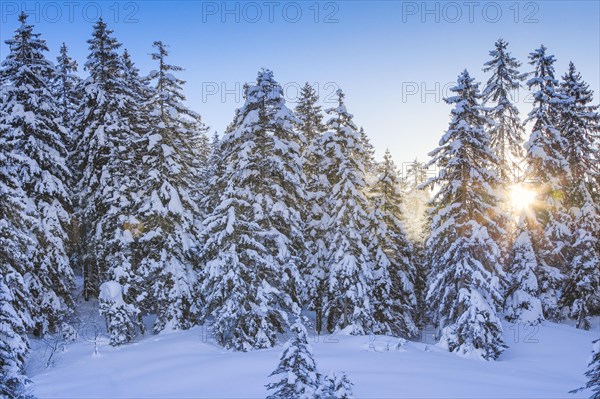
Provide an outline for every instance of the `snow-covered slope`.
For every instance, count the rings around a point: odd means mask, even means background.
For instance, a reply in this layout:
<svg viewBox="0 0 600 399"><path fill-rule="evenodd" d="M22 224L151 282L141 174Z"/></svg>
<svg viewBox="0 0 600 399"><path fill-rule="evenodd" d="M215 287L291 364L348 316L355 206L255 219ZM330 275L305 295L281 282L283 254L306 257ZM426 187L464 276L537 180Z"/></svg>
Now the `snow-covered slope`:
<svg viewBox="0 0 600 399"><path fill-rule="evenodd" d="M445 397L478 398L585 398L590 392L567 393L585 383L583 376L592 346L592 340L600 336L599 321L596 317L592 331L580 331L570 325L545 322L537 329L526 329L522 326L504 324L505 341L511 346L495 363L462 358L435 346L408 341L398 349L399 339L381 336L323 336L312 340L318 368L323 372L345 370L354 384L354 393L358 398ZM93 345L82 337L57 356L55 365L45 370L31 366L29 371L34 383L34 393L40 398L159 398L203 398L265 397L269 373L277 366L281 347L244 353L227 351L216 346L201 326L188 331L148 335L140 341L118 348L110 347L106 340L99 345L99 355L93 356ZM44 353L39 341L33 357L39 362Z"/></svg>

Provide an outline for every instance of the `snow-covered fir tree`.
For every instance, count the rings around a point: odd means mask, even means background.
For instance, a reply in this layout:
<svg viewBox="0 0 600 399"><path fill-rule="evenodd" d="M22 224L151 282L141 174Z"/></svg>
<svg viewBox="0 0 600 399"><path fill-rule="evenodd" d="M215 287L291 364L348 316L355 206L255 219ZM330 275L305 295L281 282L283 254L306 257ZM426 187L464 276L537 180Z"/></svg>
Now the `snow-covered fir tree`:
<svg viewBox="0 0 600 399"><path fill-rule="evenodd" d="M375 158L375 149L371 142L369 137L366 133L363 127L360 127L359 132L361 145L363 150L361 151L363 159L362 162L366 177L367 185L371 185L376 180L380 173L378 164Z"/></svg>
<svg viewBox="0 0 600 399"><path fill-rule="evenodd" d="M63 42L61 46L59 54L55 68L55 72L52 87L55 98L57 101L61 117L61 124L66 127L69 133L69 147L74 139L72 136L74 128L74 120L77 108L81 98L81 93L79 89L81 82L81 78L77 75L78 67L78 63L69 56L66 44Z"/></svg>
<svg viewBox="0 0 600 399"><path fill-rule="evenodd" d="M72 162L74 158L72 150L79 137L76 122L76 114L83 94L81 90L82 79L77 75L78 63L69 56L66 44L63 42L61 46L55 67L55 72L52 84L52 91L58 107L61 118L61 123L67 130L66 142L64 144L67 150L67 165L71 173L67 180L67 187L71 199L75 198L74 188L79 177L76 168L73 167ZM70 226L68 226L67 231L69 235L69 247L67 252L69 253L72 266L80 263L81 252L78 240L77 223L76 218L72 217Z"/></svg>
<svg viewBox="0 0 600 399"><path fill-rule="evenodd" d="M425 243L429 235L430 220L429 219L429 203L431 199L431 192L430 188L420 186L427 181L428 170L425 164L416 159L407 166L406 171L405 182L406 188L403 201L403 223L407 235L412 245L412 254L411 258L415 268L414 281L415 292L417 303L415 315L415 323L419 328L423 328L427 323L427 313L425 304L425 300L427 289L428 263L426 259Z"/></svg>
<svg viewBox="0 0 600 399"><path fill-rule="evenodd" d="M413 189L418 189L422 183L427 182L428 169L427 164L422 162L416 158L406 166L406 173L405 180L408 188Z"/></svg>
<svg viewBox="0 0 600 399"><path fill-rule="evenodd" d="M275 258L284 272L282 281L286 286L286 290L292 297L295 302L301 301L301 294L304 289L299 273L305 248L303 211L303 205L306 201L305 180L301 148L305 139L295 128L299 122L292 111L286 108L281 86L275 80L271 71L266 70L259 74L258 84L265 95L259 96L261 102L258 112L259 119L257 141L264 159L259 166L260 175L264 181L264 188L259 191L263 209L267 212L263 215L257 215L262 226L273 234L273 245L272 250Z"/></svg>
<svg viewBox="0 0 600 399"><path fill-rule="evenodd" d="M536 255L534 249L527 215L523 214L520 218L517 228L517 233L512 248L508 264L509 284L506 296L507 298L504 306L506 319L515 322L531 324L536 324L544 319L540 295L540 290L537 275L539 267Z"/></svg>
<svg viewBox="0 0 600 399"><path fill-rule="evenodd" d="M369 250L373 257L373 275L372 290L374 319L373 332L380 334L408 336L415 336L417 332L413 316L416 310L417 302L414 290L415 274L415 266L412 260L412 246L406 235L402 221L404 217L402 210L402 196L400 188L400 176L388 149L385 153L383 161L380 165L380 173L375 184L369 189L369 196L373 205L370 214L370 227Z"/></svg>
<svg viewBox="0 0 600 399"><path fill-rule="evenodd" d="M496 312L503 300L499 289L499 278L502 273L500 262L501 254L497 239L502 233L498 222L501 212L498 206L499 199L494 189L498 183L498 178L493 168L497 158L490 146L490 140L484 128L486 121L481 107L478 85L466 70L459 75L456 86L450 90L457 95L446 99L447 103L454 105L450 126L440 141L440 146L430 153L432 160L428 163L439 168L438 174L427 182L428 186L438 185L439 189L433 199L431 234L427 244L431 273L431 280L427 299L434 321L442 331L442 339L451 351L466 356L481 358L488 360L496 359L506 347L503 341L501 323Z"/></svg>
<svg viewBox="0 0 600 399"><path fill-rule="evenodd" d="M35 219L32 227L36 250L32 255L34 269L27 280L27 289L31 294L33 314L36 334L44 334L55 329L64 317L73 311L71 291L74 285L74 278L67 252L68 242L66 227L70 221L69 208L70 204L67 183L69 171L66 165L66 129L59 124L60 112L51 89L51 83L54 77L53 64L45 58L44 52L48 50L45 42L27 21L27 15L21 12L19 19L21 24L13 38L6 41L10 49L8 56L2 63L0 73L4 91L1 105L3 119L0 126L0 134L3 138L3 150L10 154L7 161L30 203L28 210Z"/></svg>
<svg viewBox="0 0 600 399"><path fill-rule="evenodd" d="M566 212L565 201L564 183L570 174L568 164L561 151L567 144L559 129L559 120L564 107L564 97L558 92L558 82L555 78L554 71L555 57L547 53L546 47L542 46L529 55L530 63L534 68L531 78L527 81L528 88L533 91L534 107L525 122L533 124L532 132L528 141L525 145L527 168L525 177L534 185L538 193L535 209L537 225L531 227L535 232L533 236L540 266L539 282L542 293L542 302L545 318L555 319L559 317L557 299L562 278L560 269L565 266L564 250L569 244L570 233L567 226L569 218Z"/></svg>
<svg viewBox="0 0 600 399"><path fill-rule="evenodd" d="M589 399L600 399L600 338L594 341L592 354L591 359L588 366L588 370L584 373L587 378L587 382L583 389L590 389L592 393Z"/></svg>
<svg viewBox="0 0 600 399"><path fill-rule="evenodd" d="M29 346L26 334L26 326L23 322L19 309L24 306L18 302L24 298L15 297L14 292L24 295L24 283L22 277L13 272L9 272L5 275L6 270L2 270L0 277L0 324L3 328L0 328L0 397L8 399L22 399L26 397L26 385L28 381L24 371L24 364L29 351ZM0 241L4 241L1 236L5 233L0 228Z"/></svg>
<svg viewBox="0 0 600 399"><path fill-rule="evenodd" d="M105 88L111 89L116 86L106 80L117 78L117 73L121 67L117 50L120 45L115 39L108 35L113 31L107 31L107 26L103 21L99 21L94 27L93 38L88 41L91 53L87 56L90 64L84 67L90 72L90 77L84 82L82 86L86 92L90 89L94 91L93 95L88 94L82 99L81 106L77 111L78 138L73 152L74 173L80 181L85 179L86 183L79 183L76 188L79 209L77 213L79 238L82 254L82 268L84 279L84 296L86 300L97 295L100 283L100 271L96 262L92 240L95 233L95 225L100 216L100 212L105 212L107 204L100 205L101 195L97 195L95 191L99 191L100 176L105 175L105 181L109 173L104 173L103 169L107 168L108 159L112 158L113 148L108 148L101 151L97 151L106 145L106 138L104 132L104 124L100 119L108 110L105 104ZM82 124L87 124L91 128L81 128Z"/></svg>
<svg viewBox="0 0 600 399"><path fill-rule="evenodd" d="M300 207L304 198L302 190L302 163L300 157L300 139L294 129L297 119L285 105L281 86L275 81L271 70L261 70L255 84L246 87L244 106L236 111L235 119L222 139L220 145L219 174L211 185L211 190L220 194L219 199L204 222L202 255L203 269L198 291L203 304L201 314L205 319L212 318L213 334L221 345L239 350L270 347L276 343L276 335L286 328L288 314L298 302L297 293L302 283L297 267L302 248L302 224Z"/></svg>
<svg viewBox="0 0 600 399"><path fill-rule="evenodd" d="M292 337L285 343L278 367L269 377L278 377L277 381L266 385L270 393L267 398L274 399L293 399L298 398L313 399L349 399L354 398L352 391L352 384L345 372L324 374L318 372L311 345L308 342L308 336L305 326L306 318L302 316L296 316L296 321L291 327ZM296 307L296 312L300 311Z"/></svg>
<svg viewBox="0 0 600 399"><path fill-rule="evenodd" d="M403 213L404 217L403 221L408 238L418 247L422 247L428 235L429 221L428 216L429 202L431 198L431 190L421 186L427 181L428 171L425 163L416 159L406 166L404 181L405 189L403 201Z"/></svg>
<svg viewBox="0 0 600 399"><path fill-rule="evenodd" d="M131 108L126 121L127 125L136 136L130 141L128 151L120 154L117 163L122 162L113 172L114 181L122 184L118 200L111 203L107 213L101 216L100 229L103 233L103 249L108 268L104 275L105 280L100 286L99 309L106 319L111 338L111 344L116 346L127 343L140 332L144 333L145 328L141 318L143 312L149 312L148 276L141 264L140 260L146 253L142 252L140 236L144 233L145 227L141 215L142 199L145 194L141 187L147 187L147 181L143 180L147 175L148 170L143 168L143 161L146 147L143 138L149 134L149 120L147 103L151 92L147 83L140 75L126 48L120 57L123 86L120 99L129 104L136 104L138 108ZM126 169L130 174L134 167L138 167L136 175L124 175ZM116 233L112 235L116 225ZM127 196L120 196L121 192Z"/></svg>
<svg viewBox="0 0 600 399"><path fill-rule="evenodd" d="M221 139L216 131L214 133L210 144L210 148L208 156L201 171L201 178L199 184L199 193L200 197L198 201L202 215L207 215L211 213L215 206L219 204L220 193L213 190L212 189L213 184L215 184L215 179L222 174L224 165L221 161Z"/></svg>
<svg viewBox="0 0 600 399"><path fill-rule="evenodd" d="M321 390L318 398L327 399L354 399L353 390L352 391L353 384L345 372L331 373L321 376Z"/></svg>
<svg viewBox="0 0 600 399"><path fill-rule="evenodd" d="M513 102L526 75L519 73L520 62L515 59L508 50L508 43L502 39L496 41L494 50L490 51L491 60L485 63L482 71L492 73L482 92L482 100L489 123L486 127L490 138L490 144L498 159L495 168L499 178L499 184L496 188L501 196L503 208L507 211L511 211L510 196L509 191L512 185L521 179L520 164L524 154L522 145L524 130L517 108ZM500 248L503 252L503 265L509 256L508 250L511 242L511 234L506 234ZM514 229L514 223L512 219L504 218L505 223L502 227L508 233L512 233Z"/></svg>
<svg viewBox="0 0 600 399"><path fill-rule="evenodd" d="M27 332L33 325L31 293L27 289L26 280L33 272L32 258L35 248L30 233L33 220L29 206L30 202L23 191L17 176L14 172L15 166L22 158L12 152L11 138L3 133L11 127L5 124L8 120L4 103L7 97L0 96L0 163L0 327L0 388L0 396L11 399L22 398L27 380L24 374L24 364L29 351ZM8 88L10 84L8 80L1 80L2 90Z"/></svg>
<svg viewBox="0 0 600 399"><path fill-rule="evenodd" d="M124 300L135 309L123 320L130 326L124 327L118 323L109 325L109 329L114 338L122 330L142 329L140 314L140 303L144 298L139 295L142 291L138 265L133 255L137 239L143 230L143 224L135 213L141 184L146 177L143 173L141 151L141 138L148 130L148 118L144 116L142 82L130 60L119 55L117 51L121 45L112 35L105 22L100 19L94 26L92 38L88 40L90 52L85 67L90 75L83 84L84 97L78 113L79 138L75 151L77 155L77 167L81 178L77 187L79 208L78 215L84 277L84 295L86 299L98 295L100 284L106 281L115 281L122 286ZM114 343L124 343L117 339Z"/></svg>
<svg viewBox="0 0 600 399"><path fill-rule="evenodd" d="M267 384L267 389L271 392L267 398L270 399L317 399L320 388L320 381L313 355L312 347L308 342L308 335L302 317L298 316L290 330L292 336L284 345L279 364L275 370L271 373L270 377L276 377L278 381Z"/></svg>
<svg viewBox="0 0 600 399"><path fill-rule="evenodd" d="M329 187L329 183L321 170L325 157L322 142L322 136L326 129L321 108L318 104L319 99L315 89L307 82L301 92L299 102L295 109L295 113L298 119L297 128L304 140L304 144L302 153L305 182L306 199L304 205L305 234L306 248L305 259L300 270L306 283L306 292L303 299L308 303L308 307L316 312L316 330L319 334L322 330L323 307L326 289L325 276L325 261L327 250L323 229L327 222L327 215L325 211L325 204Z"/></svg>
<svg viewBox="0 0 600 399"><path fill-rule="evenodd" d="M374 321L372 280L373 282L373 267L372 258L369 252L369 202L365 194L366 189L365 174L362 162L365 157L360 134L344 104L344 93L338 89L338 106L326 111L331 117L327 124L329 131L324 134L323 143L325 154L325 162L322 168L331 188L326 205L326 211L330 218L326 226L325 234L328 250L326 264L327 301L325 307L325 314L327 318L327 329L331 331L348 328L351 334L364 334L372 331Z"/></svg>
<svg viewBox="0 0 600 399"><path fill-rule="evenodd" d="M307 82L302 88L299 97L298 103L294 110L296 116L298 120L296 127L300 132L304 140L301 147L303 157L305 160L304 166L307 176L311 166L315 168L309 161L313 153L319 148L311 148L321 135L326 131L326 127L323 122L322 106L318 105L319 97L315 89Z"/></svg>
<svg viewBox="0 0 600 399"><path fill-rule="evenodd" d="M207 133L209 129L204 123L200 114L193 112L195 116L193 123L195 126L193 130L194 134L191 140L191 146L193 150L194 156L191 161L190 168L192 172L193 183L190 188L190 197L194 202L198 209L196 223L196 230L198 231L201 222L206 214L203 209L203 199L205 195L207 173L214 165L209 164L211 156L213 152L214 141L215 137L211 139ZM218 135L215 131L214 134L218 142ZM197 249L193 252L197 255Z"/></svg>
<svg viewBox="0 0 600 399"><path fill-rule="evenodd" d="M428 169L425 163L416 159L407 165L404 180L405 184L405 188L403 204L404 226L408 237L414 244L423 243L428 238L429 220L428 213L431 196L431 189L422 186L428 180Z"/></svg>
<svg viewBox="0 0 600 399"><path fill-rule="evenodd" d="M513 103L515 95L518 91L525 76L519 72L520 62L515 59L507 49L508 44L503 38L496 41L494 50L490 51L491 59L484 64L483 72L490 72L492 76L488 80L482 92L482 100L484 105L488 107L486 113L491 123L488 128L488 132L491 141L490 145L498 158L497 169L504 191L510 183L517 181L519 169L519 162L523 157L523 138L524 130L517 107Z"/></svg>
<svg viewBox="0 0 600 399"><path fill-rule="evenodd" d="M149 282L148 289L152 298L157 319L154 328L157 332L165 329L188 329L192 323L193 287L196 282L196 271L194 267L193 253L198 250L197 235L195 221L200 219L200 209L193 196L201 171L197 170L195 160L200 157L195 138L206 130L199 122L199 116L184 105L183 81L174 76L173 72L182 71L181 67L168 64L168 47L159 40L153 43L155 50L151 55L158 64L158 69L150 74L154 82L154 89L148 105L152 130L143 139L144 155L142 159L142 168L149 173L144 182L144 191L138 215L144 226L139 239L138 257L141 269L147 276Z"/></svg>
<svg viewBox="0 0 600 399"><path fill-rule="evenodd" d="M12 156L16 155L9 151L7 144L7 136L0 134L0 327L0 386L0 397L12 399L23 398L26 382L24 371L24 365L29 349L27 331L33 326L31 294L27 288L26 279L31 275L33 268L31 258L34 251L34 244L29 235L33 219L28 214L28 200L21 188L14 172ZM0 106L0 131L6 129L4 107ZM4 98L0 98L1 106Z"/></svg>
<svg viewBox="0 0 600 399"><path fill-rule="evenodd" d="M136 304L126 303L123 298L123 287L118 281L107 281L100 285L99 302L99 311L105 318L110 334L110 341L111 345L116 346L124 344L131 341L138 333L140 326L139 320L141 316L141 310Z"/></svg>
<svg viewBox="0 0 600 399"><path fill-rule="evenodd" d="M593 94L588 85L576 70L574 64L570 63L568 72L564 75L559 88L566 100L561 117L560 129L567 145L562 150L572 176L565 184L565 201L569 214L569 230L572 235L568 246L565 250L568 265L565 283L562 291L561 304L569 307L569 316L577 320L577 328L590 329L589 316L600 315L600 243L597 233L600 229L600 203L594 196L594 187L597 183L600 172L599 160L594 142L600 132L600 116L598 112L598 105L593 105Z"/></svg>

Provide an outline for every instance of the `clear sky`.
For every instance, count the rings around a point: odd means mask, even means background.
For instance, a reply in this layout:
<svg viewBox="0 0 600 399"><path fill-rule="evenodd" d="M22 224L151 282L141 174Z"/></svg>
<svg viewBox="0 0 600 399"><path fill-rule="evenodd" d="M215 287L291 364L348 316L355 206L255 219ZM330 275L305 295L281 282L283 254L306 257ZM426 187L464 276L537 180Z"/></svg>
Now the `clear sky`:
<svg viewBox="0 0 600 399"><path fill-rule="evenodd" d="M249 2L197 1L67 1L29 2L0 0L0 58L5 59L7 48L4 42L17 26L17 11L23 8L31 14L30 20L47 41L50 48L49 57L54 60L61 41L66 42L72 54L82 67L87 55L87 43L93 23L100 12L144 74L155 68L149 56L153 40L161 40L171 46L171 62L185 68L180 77L187 80L186 91L189 105L201 114L213 131L222 132L233 117L235 108L241 105L242 83L254 80L260 67L270 68L285 89L292 108L299 87L307 81L316 85L323 101L331 103L335 89L339 87L345 91L348 109L372 139L379 157L389 147L398 163L418 158L425 160L428 152L434 148L448 124L450 107L441 100L461 70L467 68L480 82L488 79L481 69L495 40L502 37L510 43L510 50L523 64L522 71L528 71L527 54L543 43L557 59L556 68L559 76L564 73L569 61L573 61L595 93L596 103L600 89L600 1L474 1L438 2L408 1L263 1ZM523 92L517 100L523 116L532 108L528 98Z"/></svg>

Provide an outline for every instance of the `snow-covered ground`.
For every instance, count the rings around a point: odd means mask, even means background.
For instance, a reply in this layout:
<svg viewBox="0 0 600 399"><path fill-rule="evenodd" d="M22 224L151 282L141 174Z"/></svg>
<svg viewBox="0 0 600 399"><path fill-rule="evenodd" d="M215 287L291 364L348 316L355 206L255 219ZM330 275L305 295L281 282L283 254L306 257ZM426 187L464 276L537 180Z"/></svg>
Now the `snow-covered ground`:
<svg viewBox="0 0 600 399"><path fill-rule="evenodd" d="M397 349L398 339L384 336L322 336L312 341L317 364L321 372L345 370L354 383L354 393L359 398L443 397L464 398L589 398L589 392L583 391L573 395L567 392L584 384L584 374L594 339L600 336L599 321L596 317L592 331L581 331L568 324L543 323L538 329L526 329L522 326L505 323L505 338L510 347L496 363L462 358L435 346L417 342L407 342ZM265 397L268 376L278 363L281 347L244 353L228 351L215 345L204 328L197 327L188 331L148 335L134 343L117 348L110 347L104 338L100 342L98 355L94 356L90 328L56 357L55 364L44 370L44 345L40 342L33 342L34 351L29 369L34 384L33 391L39 398L203 398Z"/></svg>

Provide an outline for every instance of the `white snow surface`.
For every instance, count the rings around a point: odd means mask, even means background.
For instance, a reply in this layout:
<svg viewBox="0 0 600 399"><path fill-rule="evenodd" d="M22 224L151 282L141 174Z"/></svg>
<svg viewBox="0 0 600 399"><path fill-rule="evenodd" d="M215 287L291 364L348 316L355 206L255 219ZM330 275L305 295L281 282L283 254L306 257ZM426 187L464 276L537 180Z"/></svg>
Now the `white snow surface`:
<svg viewBox="0 0 600 399"><path fill-rule="evenodd" d="M537 328L504 323L505 340L510 346L496 362L463 358L447 352L438 346L383 336L326 335L317 338L309 332L318 368L321 373L345 371L354 385L354 393L357 398L571 398L585 398L591 394L587 391L569 394L570 390L580 387L585 383L584 372L591 354L593 340L600 335L600 320L595 317L592 331L577 330L571 325L545 322ZM243 353L224 350L217 346L203 327L199 326L187 331L147 335L136 342L117 348L109 347L107 338L101 342L98 356L92 356L93 345L81 336L63 352L59 354L54 366L45 370L28 368L33 382L33 393L39 398L253 398L266 397L265 384L271 380L267 377L277 366L283 345L274 348ZM43 346L33 345L37 347L32 358L43 356Z"/></svg>

